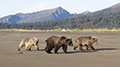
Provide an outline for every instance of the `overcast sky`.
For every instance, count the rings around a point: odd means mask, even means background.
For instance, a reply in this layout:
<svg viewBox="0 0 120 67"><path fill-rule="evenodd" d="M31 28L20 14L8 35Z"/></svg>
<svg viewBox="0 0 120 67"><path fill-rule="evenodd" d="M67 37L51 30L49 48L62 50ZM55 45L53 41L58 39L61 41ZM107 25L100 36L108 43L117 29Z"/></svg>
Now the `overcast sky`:
<svg viewBox="0 0 120 67"><path fill-rule="evenodd" d="M20 12L25 13L29 13L43 10L55 8L60 6L65 9L71 13L81 13L88 10L92 12L106 8L114 5L118 3L120 3L120 0L0 0L0 17L7 16L5 15L15 14Z"/></svg>

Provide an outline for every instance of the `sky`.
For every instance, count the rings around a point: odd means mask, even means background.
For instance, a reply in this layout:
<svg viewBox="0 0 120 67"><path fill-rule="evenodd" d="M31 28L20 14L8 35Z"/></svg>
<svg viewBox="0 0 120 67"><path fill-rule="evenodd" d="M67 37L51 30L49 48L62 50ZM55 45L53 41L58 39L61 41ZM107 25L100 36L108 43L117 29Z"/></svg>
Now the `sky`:
<svg viewBox="0 0 120 67"><path fill-rule="evenodd" d="M60 6L71 13L81 13L88 10L91 12L93 12L107 8L116 4L120 3L120 0L0 0L0 18L8 15L12 15L18 13L30 13L38 11L52 9Z"/></svg>

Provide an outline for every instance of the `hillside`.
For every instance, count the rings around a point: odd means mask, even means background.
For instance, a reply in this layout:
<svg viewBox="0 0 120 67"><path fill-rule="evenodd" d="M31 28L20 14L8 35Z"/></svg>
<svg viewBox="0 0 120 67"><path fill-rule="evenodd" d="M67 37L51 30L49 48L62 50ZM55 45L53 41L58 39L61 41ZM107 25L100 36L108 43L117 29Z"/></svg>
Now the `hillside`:
<svg viewBox="0 0 120 67"><path fill-rule="evenodd" d="M14 15L4 16L6 17L0 18L0 22L3 23L28 23L41 22L50 20L54 20L62 18L66 18L74 15L72 14L71 14L67 11L61 7L57 7L57 8L46 10L36 12L30 13L25 13L27 14L22 13L18 13Z"/></svg>
<svg viewBox="0 0 120 67"><path fill-rule="evenodd" d="M94 12L92 13L95 14L104 14L111 13L120 12L120 3L117 4L112 6L105 9Z"/></svg>

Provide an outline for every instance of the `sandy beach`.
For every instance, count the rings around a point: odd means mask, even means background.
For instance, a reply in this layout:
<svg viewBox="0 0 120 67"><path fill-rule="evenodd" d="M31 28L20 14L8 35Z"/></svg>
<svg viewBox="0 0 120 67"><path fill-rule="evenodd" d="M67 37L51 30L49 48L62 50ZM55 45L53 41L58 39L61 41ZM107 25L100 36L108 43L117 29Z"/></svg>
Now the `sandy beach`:
<svg viewBox="0 0 120 67"><path fill-rule="evenodd" d="M0 67L119 67L120 65L120 32L18 32L0 31ZM68 50L67 50L69 54L64 54L64 53L61 47L58 51L59 54L47 54L44 50L44 49L46 45L45 40L49 37L53 35L56 36L62 36L71 37L74 45L75 45L75 41L78 37L83 36L94 36L98 38L98 45L92 45L95 47L96 51L92 51L91 49L88 51L80 51L77 47L76 51L72 49L74 48L70 46L68 46ZM22 54L17 49L21 40L26 37L31 37L33 36L39 38L39 44L40 51L37 51L33 45L31 51L25 51L25 50L24 46L21 50ZM85 48L86 47L82 48L85 49ZM53 50L52 51L53 53Z"/></svg>

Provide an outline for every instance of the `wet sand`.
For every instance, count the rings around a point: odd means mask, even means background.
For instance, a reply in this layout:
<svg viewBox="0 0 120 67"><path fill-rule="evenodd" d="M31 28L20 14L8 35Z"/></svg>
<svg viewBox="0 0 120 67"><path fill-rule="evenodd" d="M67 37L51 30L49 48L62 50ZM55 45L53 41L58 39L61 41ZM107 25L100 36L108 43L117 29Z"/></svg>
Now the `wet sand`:
<svg viewBox="0 0 120 67"><path fill-rule="evenodd" d="M83 32L79 33L73 32L4 32L0 31L0 67L119 67L120 65L120 32ZM80 51L77 47L77 51L73 50L73 47L68 46L68 50L67 50L69 54L64 54L64 53L61 47L58 51L59 54L47 54L44 50L44 49L46 45L45 40L49 37L53 35L56 36L64 36L71 37L73 41L74 46L75 45L75 41L78 37L83 36L93 36L98 37L99 41L98 40L98 45L92 45L95 47L96 51L88 50L90 51ZM25 50L24 46L20 51L24 53L22 55L17 49L20 42L23 38L27 37L31 37L33 36L39 38L39 45L40 51L37 51L33 45L32 47L32 51L25 51ZM85 50L85 47L84 48ZM53 53L53 50L52 51Z"/></svg>

